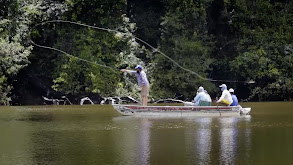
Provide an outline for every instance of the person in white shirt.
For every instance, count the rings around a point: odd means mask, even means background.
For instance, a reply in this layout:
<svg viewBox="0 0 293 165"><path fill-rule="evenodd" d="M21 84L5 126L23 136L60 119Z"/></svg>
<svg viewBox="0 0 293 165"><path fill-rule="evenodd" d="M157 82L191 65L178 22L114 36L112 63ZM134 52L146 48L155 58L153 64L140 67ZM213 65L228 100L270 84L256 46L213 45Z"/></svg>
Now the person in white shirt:
<svg viewBox="0 0 293 165"><path fill-rule="evenodd" d="M228 106L233 103L232 97L230 93L227 89L227 88L226 84L223 84L218 87L221 87L222 93L222 94L220 98L217 102L218 103L220 103Z"/></svg>
<svg viewBox="0 0 293 165"><path fill-rule="evenodd" d="M194 99L194 105L197 106L207 106L211 104L211 102L208 96L205 92L203 87L201 85L198 89L198 91L196 97Z"/></svg>

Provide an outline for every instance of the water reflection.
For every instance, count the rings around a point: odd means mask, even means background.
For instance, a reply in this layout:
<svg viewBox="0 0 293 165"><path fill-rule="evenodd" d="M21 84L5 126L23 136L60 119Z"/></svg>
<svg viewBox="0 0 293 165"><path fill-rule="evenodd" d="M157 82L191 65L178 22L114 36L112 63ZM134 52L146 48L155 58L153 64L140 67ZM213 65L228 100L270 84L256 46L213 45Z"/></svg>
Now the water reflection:
<svg viewBox="0 0 293 165"><path fill-rule="evenodd" d="M142 119L141 118L139 133L139 137L138 135L139 141L139 151L138 156L139 160L139 164L149 164L150 154L150 134L151 122L146 118Z"/></svg>
<svg viewBox="0 0 293 165"><path fill-rule="evenodd" d="M118 153L120 155L118 161L119 159L119 164L149 164L150 156L150 139L151 133L150 131L152 124L151 120L147 118L124 117L123 117L116 117L112 120L119 125L123 131L123 133L120 132L117 136L119 138L114 140L114 143L116 143L116 149L119 148Z"/></svg>
<svg viewBox="0 0 293 165"><path fill-rule="evenodd" d="M244 159L239 161L246 162L247 165L250 162L247 160L251 160L251 130L250 123L251 125L251 116L246 116L242 118L242 119L244 130L239 133L239 135L244 137L244 140L243 145L245 145L240 147L243 148L242 151L238 151L240 152L244 152L246 154L242 154L244 155L242 159Z"/></svg>
<svg viewBox="0 0 293 165"><path fill-rule="evenodd" d="M125 148L119 151L121 155L119 159L123 160L122 162L127 163L142 164L159 163L168 157L170 164L175 164L179 162L172 162L172 160L181 160L182 164L196 163L197 164L211 164L212 162L216 162L220 164L237 164L250 157L251 139L250 118L216 118L206 117L190 119L179 119L157 118L137 118L119 117L114 120L122 127L129 128L119 133L119 140L114 140L114 142L119 141L119 144L114 148ZM172 149L177 149L176 154L168 151L168 148ZM136 126L131 129L129 129L134 125ZM173 131L169 132L171 128ZM183 137L185 140L181 141Z"/></svg>
<svg viewBox="0 0 293 165"><path fill-rule="evenodd" d="M194 133L196 133L195 140L196 138L195 145L196 149L197 157L199 164L207 164L210 162L210 158L211 144L211 126L212 118L198 118L194 121L199 125L199 129Z"/></svg>
<svg viewBox="0 0 293 165"><path fill-rule="evenodd" d="M238 120L240 118L220 118L219 121L221 126L220 131L220 153L221 151L220 158L220 163L223 164L235 164L235 158L237 150L237 142L238 130L237 126Z"/></svg>

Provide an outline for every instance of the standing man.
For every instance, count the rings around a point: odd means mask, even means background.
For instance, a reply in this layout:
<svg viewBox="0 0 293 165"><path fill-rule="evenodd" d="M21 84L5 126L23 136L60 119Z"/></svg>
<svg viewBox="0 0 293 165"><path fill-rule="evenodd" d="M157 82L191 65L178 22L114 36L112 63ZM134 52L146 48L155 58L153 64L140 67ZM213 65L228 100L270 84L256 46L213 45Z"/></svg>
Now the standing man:
<svg viewBox="0 0 293 165"><path fill-rule="evenodd" d="M231 105L233 102L232 97L228 90L227 89L227 88L226 84L223 84L218 87L221 87L222 93L222 94L220 98L217 102L217 103L221 103L227 106Z"/></svg>
<svg viewBox="0 0 293 165"><path fill-rule="evenodd" d="M142 66L141 65L137 65L135 68L136 71L123 69L120 71L125 72L132 75L136 75L138 83L141 88L142 101L142 105L145 106L147 106L149 91L149 82L147 78L146 74L143 70Z"/></svg>
<svg viewBox="0 0 293 165"><path fill-rule="evenodd" d="M230 88L229 91L232 97L233 103L229 106L237 106L238 104L238 100L235 94L234 93L234 89Z"/></svg>

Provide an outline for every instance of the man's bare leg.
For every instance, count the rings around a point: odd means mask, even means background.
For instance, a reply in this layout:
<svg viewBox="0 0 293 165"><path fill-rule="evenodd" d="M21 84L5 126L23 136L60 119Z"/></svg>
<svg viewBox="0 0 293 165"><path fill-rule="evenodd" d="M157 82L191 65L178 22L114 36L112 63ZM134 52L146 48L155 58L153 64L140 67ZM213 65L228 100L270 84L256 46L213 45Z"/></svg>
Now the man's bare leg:
<svg viewBox="0 0 293 165"><path fill-rule="evenodd" d="M145 106L147 106L148 100L148 96L145 96Z"/></svg>
<svg viewBox="0 0 293 165"><path fill-rule="evenodd" d="M142 100L143 104L141 105L146 106L147 106L148 98L148 96L142 96Z"/></svg>

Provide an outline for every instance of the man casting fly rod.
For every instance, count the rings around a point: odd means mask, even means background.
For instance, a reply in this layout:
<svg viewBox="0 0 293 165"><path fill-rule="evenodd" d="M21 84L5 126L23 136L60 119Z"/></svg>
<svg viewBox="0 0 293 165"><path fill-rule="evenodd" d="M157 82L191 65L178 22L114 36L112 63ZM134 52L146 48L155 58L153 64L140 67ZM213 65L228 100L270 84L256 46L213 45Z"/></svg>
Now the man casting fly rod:
<svg viewBox="0 0 293 165"><path fill-rule="evenodd" d="M137 65L135 68L136 71L123 69L122 68L121 72L125 72L132 75L136 75L138 83L141 89L142 100L142 104L143 106L147 106L149 91L149 82L147 78L146 74L143 70L142 66L141 65Z"/></svg>

